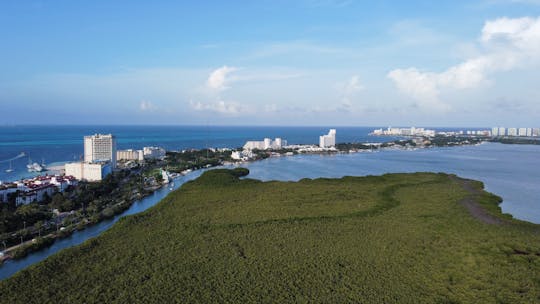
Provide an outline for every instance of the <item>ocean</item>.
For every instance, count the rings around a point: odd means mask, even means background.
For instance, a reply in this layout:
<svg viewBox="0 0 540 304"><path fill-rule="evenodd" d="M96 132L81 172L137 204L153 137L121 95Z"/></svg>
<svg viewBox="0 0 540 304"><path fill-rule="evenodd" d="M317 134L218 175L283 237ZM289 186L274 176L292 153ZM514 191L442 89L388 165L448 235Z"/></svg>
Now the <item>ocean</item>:
<svg viewBox="0 0 540 304"><path fill-rule="evenodd" d="M50 164L79 160L83 154L83 136L98 133L106 134L111 133L117 137L117 149L140 149L145 146L160 146L168 150L199 149L207 147L221 148L225 147L234 148L243 146L247 140L261 140L266 137L274 138L279 137L286 139L290 143L298 143L313 144L318 143L318 136L328 132L329 127L252 127L194 126L2 126L0 130L0 181L6 181L34 175L27 172L26 166L29 161ZM339 128L338 139L342 142L368 141L386 141L390 138L372 137L367 135L374 128ZM27 157L18 158L10 163L8 160L17 157L23 151ZM14 171L10 173L5 172L11 165Z"/></svg>
<svg viewBox="0 0 540 304"><path fill-rule="evenodd" d="M26 166L29 161L41 163L52 164L79 160L83 154L83 136L98 133L106 134L111 133L117 137L117 149L140 149L145 146L161 146L168 150L199 149L207 147L221 148L225 147L234 148L243 146L247 140L261 140L266 137L273 138L280 137L287 140L291 144L317 144L319 136L327 133L332 126L310 127L279 127L239 126L0 126L0 181L9 181L35 175L26 171ZM392 137L377 137L367 135L377 127L338 127L337 132L337 142L382 142L397 139ZM24 152L26 156L9 161ZM5 172L11 166L15 170L10 173ZM459 130L457 129L437 129L441 130Z"/></svg>

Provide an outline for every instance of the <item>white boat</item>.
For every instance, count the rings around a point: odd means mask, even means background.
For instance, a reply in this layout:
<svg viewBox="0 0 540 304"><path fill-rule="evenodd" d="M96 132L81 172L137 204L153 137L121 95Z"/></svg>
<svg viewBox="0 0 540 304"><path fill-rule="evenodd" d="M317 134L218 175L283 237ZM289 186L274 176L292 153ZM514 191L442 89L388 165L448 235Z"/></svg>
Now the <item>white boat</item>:
<svg viewBox="0 0 540 304"><path fill-rule="evenodd" d="M6 169L5 171L6 173L10 173L14 171L14 169L12 167L12 163L10 160L10 165L9 169Z"/></svg>
<svg viewBox="0 0 540 304"><path fill-rule="evenodd" d="M44 168L39 164L35 162L33 163L32 164L31 159L29 159L29 163L27 164L27 168L29 172L40 172L44 171Z"/></svg>

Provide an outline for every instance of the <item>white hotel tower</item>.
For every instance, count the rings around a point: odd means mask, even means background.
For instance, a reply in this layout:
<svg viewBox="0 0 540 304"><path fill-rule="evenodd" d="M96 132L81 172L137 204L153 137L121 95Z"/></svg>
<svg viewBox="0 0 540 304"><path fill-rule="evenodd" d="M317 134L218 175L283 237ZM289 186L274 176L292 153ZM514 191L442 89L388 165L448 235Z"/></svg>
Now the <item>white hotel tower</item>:
<svg viewBox="0 0 540 304"><path fill-rule="evenodd" d="M329 133L326 135L324 135L320 136L319 141L319 145L321 148L325 148L334 147L336 143L336 130L334 129L330 129Z"/></svg>
<svg viewBox="0 0 540 304"><path fill-rule="evenodd" d="M116 159L117 155L116 150L116 138L111 134L104 135L102 134L94 134L96 135L84 136L84 162L90 163L100 161L110 161L112 168L116 168Z"/></svg>

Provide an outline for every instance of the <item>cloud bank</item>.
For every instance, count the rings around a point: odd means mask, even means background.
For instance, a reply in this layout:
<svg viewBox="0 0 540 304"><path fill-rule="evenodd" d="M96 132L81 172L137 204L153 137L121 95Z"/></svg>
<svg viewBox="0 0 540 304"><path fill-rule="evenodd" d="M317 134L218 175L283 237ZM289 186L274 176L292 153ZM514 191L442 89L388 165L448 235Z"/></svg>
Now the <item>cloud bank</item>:
<svg viewBox="0 0 540 304"><path fill-rule="evenodd" d="M477 56L451 67L440 73L424 71L414 67L403 69L396 69L389 72L387 76L403 94L407 95L414 99L417 106L424 109L445 112L452 109L451 104L441 98L441 92L445 90L460 90L476 88L484 84L489 84L489 77L492 73L537 65L540 61L540 18L525 17L521 18L508 18L504 17L486 22L483 27L479 41L482 52Z"/></svg>

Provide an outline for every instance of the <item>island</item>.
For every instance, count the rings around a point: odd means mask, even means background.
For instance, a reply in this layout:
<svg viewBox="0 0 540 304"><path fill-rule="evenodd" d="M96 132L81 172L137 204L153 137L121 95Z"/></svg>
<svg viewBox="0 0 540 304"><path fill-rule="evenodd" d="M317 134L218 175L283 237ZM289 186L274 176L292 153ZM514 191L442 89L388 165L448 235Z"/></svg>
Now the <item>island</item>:
<svg viewBox="0 0 540 304"><path fill-rule="evenodd" d="M501 198L484 191L482 183L443 173L386 174L381 176L305 179L296 182L260 181L249 178L247 168L210 170L170 194L158 204L144 212L123 218L105 233L78 246L64 250L0 282L0 301L7 303L250 303L495 303L533 303L540 297L540 226L518 220L500 212Z"/></svg>

